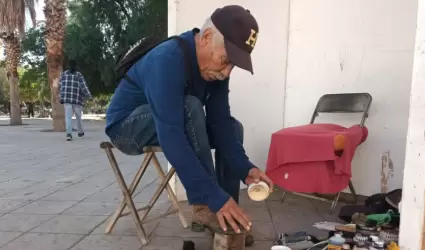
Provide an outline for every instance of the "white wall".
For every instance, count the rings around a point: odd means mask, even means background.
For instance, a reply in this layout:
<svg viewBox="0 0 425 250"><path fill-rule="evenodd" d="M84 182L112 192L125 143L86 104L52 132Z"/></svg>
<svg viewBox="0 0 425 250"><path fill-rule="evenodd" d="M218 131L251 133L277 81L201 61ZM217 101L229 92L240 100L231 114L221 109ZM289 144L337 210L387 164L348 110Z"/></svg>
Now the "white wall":
<svg viewBox="0 0 425 250"><path fill-rule="evenodd" d="M195 27L200 27L205 19L218 7L230 4L238 4L250 9L258 21L260 30L257 45L253 53L254 75L236 69L231 78L231 100L232 114L245 125L245 148L252 161L261 167L265 167L271 134L284 127L308 123L316 103L320 96L326 93L353 92L368 92L374 97L369 117L366 123L369 129L369 138L358 151L353 163L353 181L359 194L367 195L381 191L381 154L389 150L394 165L393 176L388 179L389 189L400 188L402 183L404 163L414 38L416 19L416 0L270 0L266 2L253 0L208 1L186 0L169 0L169 35L180 33ZM316 120L334 122L346 125L360 121L359 116L338 116ZM386 174L392 171L385 169Z"/></svg>
<svg viewBox="0 0 425 250"><path fill-rule="evenodd" d="M257 43L252 55L254 70L254 75L238 69L234 70L231 76L231 90L230 94L231 110L234 117L243 123L245 131L245 148L250 159L261 168L265 168L265 164L267 159L268 149L271 134L283 127L284 95L285 86L288 31L288 20L289 0L268 0L267 4L271 8L264 8L264 2L253 0L202 1L196 0L168 0L169 24L169 35L179 34L195 27L201 28L206 18L210 16L216 8L232 4L238 4L250 10L259 24L259 33ZM180 201L185 199L184 189L178 181L172 179L172 185Z"/></svg>
<svg viewBox="0 0 425 250"><path fill-rule="evenodd" d="M425 0L418 0L418 12L416 37L416 41L414 53L414 60L410 102L410 111L408 125L408 131L406 147L406 157L404 173L403 192L401 211L401 219L399 244L401 250L409 250L424 249L425 244L424 239L425 228L424 221L424 194L425 184L424 180L425 172L425 141L424 137L425 119L425 45Z"/></svg>
<svg viewBox="0 0 425 250"><path fill-rule="evenodd" d="M381 154L389 150L394 166L393 176L388 179L388 189L401 188L403 175L411 77L413 56L413 48L416 20L416 1L409 0L291 0L288 70L284 123L285 127L308 123L319 96L328 93L355 92L368 92L374 97L366 125L369 129L369 139L359 149L353 163L353 183L360 194L367 195L381 191ZM347 125L360 121L360 115L331 117L326 115L316 121L331 121Z"/></svg>
<svg viewBox="0 0 425 250"><path fill-rule="evenodd" d="M268 145L272 133L283 127L283 100L285 85L288 19L288 0L268 0L267 4L271 8L264 8L264 2L253 0L204 1L190 0L183 0L177 1L169 0L169 13L173 8L177 8L177 22L175 28L171 27L170 34L183 32L195 27L200 28L205 20L217 8L225 5L236 4L243 6L251 11L259 23L259 36L253 54L254 75L238 69L234 70L231 77L231 95L231 107L234 117L243 123L245 130L245 147L252 161L260 167L264 167L267 159Z"/></svg>

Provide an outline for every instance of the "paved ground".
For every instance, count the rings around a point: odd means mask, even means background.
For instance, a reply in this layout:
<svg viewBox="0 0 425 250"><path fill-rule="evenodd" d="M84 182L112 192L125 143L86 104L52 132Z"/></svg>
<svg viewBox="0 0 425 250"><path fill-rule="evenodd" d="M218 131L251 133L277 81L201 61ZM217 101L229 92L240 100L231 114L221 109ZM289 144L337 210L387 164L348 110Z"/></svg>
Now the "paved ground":
<svg viewBox="0 0 425 250"><path fill-rule="evenodd" d="M105 155L99 148L99 142L106 139L103 133L103 121L86 121L87 137L68 143L62 133L40 132L41 130L50 128L51 124L49 120L23 120L28 125L16 127L1 126L9 121L0 120L0 250L116 250L123 249L127 250L140 249L174 250L181 249L182 241L191 239L195 241L197 250L211 250L211 239L207 234L194 233L187 229L182 228L176 215L146 225L151 237L150 244L142 248L136 233L135 227L129 216L119 220L116 227L110 235L105 235L104 231L108 217L118 205L121 195ZM248 200L244 191L241 192L241 203L253 219L253 227L256 243L250 250L269 250L273 240L278 233L306 230L317 235L326 234L311 227L314 222L334 220L327 213L330 204L288 196L284 204L278 202L278 193L274 194L267 202L253 202ZM157 186L155 171L152 167L144 178L135 196L135 200L140 205L145 204ZM132 177L141 161L141 157L128 157L117 153L117 157L128 181ZM152 215L165 211L169 205L165 195ZM190 215L190 208L184 203L185 214ZM164 156L159 159L166 168Z"/></svg>

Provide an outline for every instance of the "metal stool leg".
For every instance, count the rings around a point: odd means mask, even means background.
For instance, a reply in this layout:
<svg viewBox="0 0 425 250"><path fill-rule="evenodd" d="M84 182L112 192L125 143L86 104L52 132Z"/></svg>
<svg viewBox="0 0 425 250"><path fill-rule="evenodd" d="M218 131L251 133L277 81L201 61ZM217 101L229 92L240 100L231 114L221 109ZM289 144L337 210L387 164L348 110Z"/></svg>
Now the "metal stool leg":
<svg viewBox="0 0 425 250"><path fill-rule="evenodd" d="M121 188L124 198L125 202L129 209L134 221L136 225L136 228L140 238L142 245L146 245L148 241L148 238L142 226L142 224L131 195L126 185L125 181L114 156L111 149L107 147L106 152L106 153L111 164L111 166L115 174L118 183Z"/></svg>
<svg viewBox="0 0 425 250"><path fill-rule="evenodd" d="M357 204L358 202L358 198L356 192L356 191L351 180L350 180L349 184L349 188L351 193L353 197L353 204Z"/></svg>
<svg viewBox="0 0 425 250"><path fill-rule="evenodd" d="M338 204L341 192L338 192L335 197L334 200L331 200L313 195L305 194L303 193L291 192L291 194L307 198L329 202L331 203L329 214L332 214L337 204ZM352 202L353 204L357 204L358 201L356 192L353 185L351 179L349 183L349 188L352 195ZM289 192L284 191L281 196L281 198L280 200L282 204L284 201L284 199L285 195Z"/></svg>
<svg viewBox="0 0 425 250"><path fill-rule="evenodd" d="M280 201L282 204L284 201L285 195L288 193L284 191L281 196Z"/></svg>
<svg viewBox="0 0 425 250"><path fill-rule="evenodd" d="M349 188L352 195L352 202L353 204L357 204L357 195L351 180L350 180L349 184ZM334 200L331 205L330 212L329 214L332 214L339 200L341 192L339 192L336 196Z"/></svg>
<svg viewBox="0 0 425 250"><path fill-rule="evenodd" d="M341 192L338 192L336 196L331 205L329 213L331 215L333 212L339 200L339 199Z"/></svg>

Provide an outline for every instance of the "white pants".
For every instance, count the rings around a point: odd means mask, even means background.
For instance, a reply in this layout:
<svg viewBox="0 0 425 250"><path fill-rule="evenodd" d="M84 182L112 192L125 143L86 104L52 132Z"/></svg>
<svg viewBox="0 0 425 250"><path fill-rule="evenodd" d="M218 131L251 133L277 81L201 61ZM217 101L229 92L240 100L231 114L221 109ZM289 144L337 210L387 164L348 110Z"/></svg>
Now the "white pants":
<svg viewBox="0 0 425 250"><path fill-rule="evenodd" d="M72 116L74 112L76 117L77 123L77 128L79 133L80 133L84 132L82 124L82 107L81 105L69 104L65 103L64 105L65 113L66 133L68 134L72 134L73 127L72 122Z"/></svg>

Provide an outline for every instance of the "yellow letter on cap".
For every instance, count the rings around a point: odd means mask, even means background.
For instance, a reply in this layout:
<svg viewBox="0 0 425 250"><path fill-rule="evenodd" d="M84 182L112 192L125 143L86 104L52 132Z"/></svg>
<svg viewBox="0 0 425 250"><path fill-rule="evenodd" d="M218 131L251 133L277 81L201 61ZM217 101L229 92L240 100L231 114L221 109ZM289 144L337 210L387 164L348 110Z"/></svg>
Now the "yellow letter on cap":
<svg viewBox="0 0 425 250"><path fill-rule="evenodd" d="M255 30L251 29L251 33L247 41L246 42L247 45L250 45L253 49L255 46L257 38L257 34Z"/></svg>

